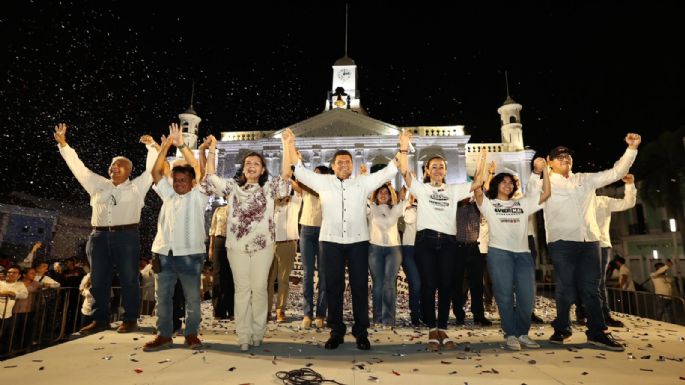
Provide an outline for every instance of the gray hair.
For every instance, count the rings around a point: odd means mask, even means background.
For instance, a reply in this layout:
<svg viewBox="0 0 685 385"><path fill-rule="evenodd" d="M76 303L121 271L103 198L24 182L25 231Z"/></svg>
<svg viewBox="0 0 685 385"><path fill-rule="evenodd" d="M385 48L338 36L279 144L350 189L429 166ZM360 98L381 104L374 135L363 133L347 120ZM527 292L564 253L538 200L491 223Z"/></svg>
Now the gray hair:
<svg viewBox="0 0 685 385"><path fill-rule="evenodd" d="M111 163L110 166L116 162L120 160L124 161L129 167L132 171L133 169L133 165L131 160L123 156L117 156L113 158Z"/></svg>

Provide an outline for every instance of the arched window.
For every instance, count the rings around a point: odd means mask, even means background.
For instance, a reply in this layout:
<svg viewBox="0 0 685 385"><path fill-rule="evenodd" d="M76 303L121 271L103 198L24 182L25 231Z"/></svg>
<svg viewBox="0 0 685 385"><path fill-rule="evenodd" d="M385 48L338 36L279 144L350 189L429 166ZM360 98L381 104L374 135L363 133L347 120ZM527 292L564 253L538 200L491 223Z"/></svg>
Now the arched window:
<svg viewBox="0 0 685 385"><path fill-rule="evenodd" d="M510 122L508 123L517 123L516 118L515 116L510 116Z"/></svg>

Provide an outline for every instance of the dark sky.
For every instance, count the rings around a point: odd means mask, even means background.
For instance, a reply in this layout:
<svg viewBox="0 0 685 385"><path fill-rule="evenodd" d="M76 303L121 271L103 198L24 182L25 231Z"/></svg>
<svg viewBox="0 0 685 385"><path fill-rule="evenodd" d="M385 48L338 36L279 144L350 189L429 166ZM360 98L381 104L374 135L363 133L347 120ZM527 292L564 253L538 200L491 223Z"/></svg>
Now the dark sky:
<svg viewBox="0 0 685 385"><path fill-rule="evenodd" d="M3 75L0 97L5 124L2 130L3 155L1 193L18 190L82 203L88 200L70 175L56 149L50 132L55 123L65 120L71 127L67 138L90 168L103 175L113 155L126 154L142 167L144 147L135 143L142 133L152 133L157 139L188 105L192 80L196 81L195 109L202 118L200 136L234 130L277 130L321 112L332 77L331 65L344 53L345 2L302 3L298 2L256 3L247 8L220 9L201 2L187 2L184 7L152 6L141 0L134 8L119 2L19 1L3 4L0 25L5 47L0 61ZM481 5L455 6L420 1L404 7L399 2L350 2L349 55L357 62L362 103L372 117L400 126L464 124L472 142L499 141L499 118L496 111L506 97L504 71L508 70L512 97L523 106L524 144L544 153L560 143L576 149L576 170L594 170L612 163L623 151L622 139L628 131L640 132L647 141L684 123L685 89L682 18L684 8L675 2L636 6L626 2L605 2L601 5L549 4L504 7L491 1Z"/></svg>

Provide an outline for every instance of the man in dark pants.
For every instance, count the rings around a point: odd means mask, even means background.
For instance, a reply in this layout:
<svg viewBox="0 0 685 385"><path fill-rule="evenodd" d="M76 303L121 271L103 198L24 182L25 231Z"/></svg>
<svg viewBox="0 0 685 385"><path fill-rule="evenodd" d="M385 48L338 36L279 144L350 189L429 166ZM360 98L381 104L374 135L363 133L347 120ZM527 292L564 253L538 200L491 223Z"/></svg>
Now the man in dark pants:
<svg viewBox="0 0 685 385"><path fill-rule="evenodd" d="M595 189L605 186L618 180L625 176L637 155L637 148L641 142L640 135L630 133L624 138L629 147L611 169L595 173L572 173L573 159L569 148L558 146L550 151L547 162L552 171L550 178L552 187L552 196L545 203L544 212L549 252L555 270L557 318L553 321L554 333L550 338L550 343L563 344L571 335L569 308L575 301L576 293L580 292L588 317L587 343L614 351L625 351L624 347L605 332L606 326L602 312L599 291L601 270L600 231L597 224L593 199ZM528 193L533 194L541 189L541 181L539 175L545 165L544 159L539 158L534 161L534 174L530 177Z"/></svg>
<svg viewBox="0 0 685 385"><path fill-rule="evenodd" d="M60 153L76 179L89 194L92 211L91 225L93 229L86 246L86 251L91 268L92 294L95 300L93 317L94 321L80 330L83 335L109 329L109 307L112 276L116 267L121 284L121 296L124 309L123 321L116 331L126 333L137 330L137 319L139 314L140 290L138 262L140 255L140 244L138 226L145 197L152 183L151 170L158 153L153 146L154 141L147 135L141 137L140 142L145 144L148 149L145 172L132 180L128 180L133 168L132 161L122 156L114 157L108 171L109 179L94 173L85 166L76 153L67 143L66 136L67 125L61 122L55 129L54 136L59 148Z"/></svg>
<svg viewBox="0 0 685 385"><path fill-rule="evenodd" d="M215 319L232 319L234 315L234 285L232 273L227 255L226 242L227 206L221 206L216 209L213 215L209 232L210 239L209 252L209 258L212 263L213 273L212 299L214 315Z"/></svg>
<svg viewBox="0 0 685 385"><path fill-rule="evenodd" d="M351 178L354 167L352 154L344 150L337 151L330 162L335 175L318 174L305 168L300 160L295 168L295 178L318 193L321 201L322 219L320 238L321 265L325 273L326 296L328 300L327 326L331 328L330 338L325 345L325 349L335 349L344 342L346 326L343 320L343 294L345 286L345 266L347 261L351 289L354 319L352 333L356 339L357 348L361 350L371 349L367 330L369 326L368 307L368 261L369 233L366 215L367 197L376 189L396 175L399 156L407 156L410 134L401 135L400 153L383 169L371 174ZM299 159L298 154L291 154L291 159Z"/></svg>
<svg viewBox="0 0 685 385"><path fill-rule="evenodd" d="M486 259L480 253L478 242L480 225L480 213L475 203L470 201L470 197L459 202L457 210L457 251L455 267L455 285L452 297L453 311L458 325L464 324L465 313L463 308L466 296L466 292L471 291L471 308L474 324L482 326L489 326L493 323L485 317L483 299L483 277ZM465 291L464 287L466 282L464 276L469 283Z"/></svg>

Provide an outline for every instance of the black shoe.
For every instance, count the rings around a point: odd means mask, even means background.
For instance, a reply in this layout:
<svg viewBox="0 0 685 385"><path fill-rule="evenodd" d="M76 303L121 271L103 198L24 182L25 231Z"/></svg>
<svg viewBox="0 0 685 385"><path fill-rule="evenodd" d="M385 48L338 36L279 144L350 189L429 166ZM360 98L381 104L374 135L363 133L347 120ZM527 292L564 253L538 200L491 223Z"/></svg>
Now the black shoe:
<svg viewBox="0 0 685 385"><path fill-rule="evenodd" d="M555 331L553 335L550 337L549 342L555 344L563 344L565 340L569 339L571 337L571 333L569 332L563 332Z"/></svg>
<svg viewBox="0 0 685 385"><path fill-rule="evenodd" d="M545 322L545 321L534 313L532 313L531 316L531 322L535 324L544 324Z"/></svg>
<svg viewBox="0 0 685 385"><path fill-rule="evenodd" d="M463 326L465 323L465 319L463 318L457 318L455 322L456 325L459 326Z"/></svg>
<svg viewBox="0 0 685 385"><path fill-rule="evenodd" d="M329 349L330 350L335 349L340 345L344 343L344 341L343 337L335 336L331 336L325 344L325 349Z"/></svg>
<svg viewBox="0 0 685 385"><path fill-rule="evenodd" d="M592 345L598 346L613 351L621 352L625 350L624 346L617 342L610 333L601 333L595 337L588 337L587 342Z"/></svg>
<svg viewBox="0 0 685 385"><path fill-rule="evenodd" d="M356 340L356 344L358 349L361 350L370 350L371 347L370 342L366 336L361 336L363 337L357 337Z"/></svg>
<svg viewBox="0 0 685 385"><path fill-rule="evenodd" d="M586 318L579 318L576 320L576 324L580 326L584 326L588 323L587 322Z"/></svg>
<svg viewBox="0 0 685 385"><path fill-rule="evenodd" d="M483 317L484 318L480 318L474 319L474 324L486 327L489 326L493 325L492 321L489 320Z"/></svg>
<svg viewBox="0 0 685 385"><path fill-rule="evenodd" d="M624 323L621 321L616 319L610 318L608 318L605 323L606 323L607 326L612 327L625 327Z"/></svg>

